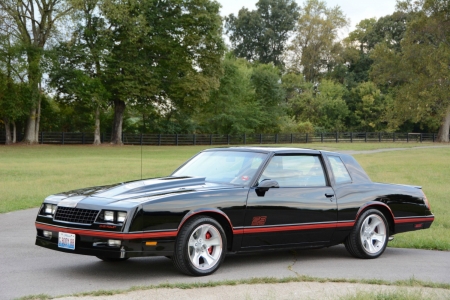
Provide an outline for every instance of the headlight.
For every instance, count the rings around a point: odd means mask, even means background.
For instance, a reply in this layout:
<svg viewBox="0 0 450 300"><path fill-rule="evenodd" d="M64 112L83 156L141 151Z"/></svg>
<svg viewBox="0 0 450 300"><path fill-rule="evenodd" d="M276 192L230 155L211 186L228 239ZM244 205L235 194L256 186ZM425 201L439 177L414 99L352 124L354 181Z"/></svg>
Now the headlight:
<svg viewBox="0 0 450 300"><path fill-rule="evenodd" d="M43 209L44 210L40 213L42 213L46 215L54 215L55 211L56 211L57 205L53 204L49 204L45 203Z"/></svg>
<svg viewBox="0 0 450 300"><path fill-rule="evenodd" d="M97 222L119 223L121 223L125 222L127 212L121 211L116 211L105 210L98 216Z"/></svg>
<svg viewBox="0 0 450 300"><path fill-rule="evenodd" d="M117 222L122 223L125 221L126 216L126 212L118 212L117 217Z"/></svg>
<svg viewBox="0 0 450 300"><path fill-rule="evenodd" d="M104 220L108 222L114 222L115 220L115 216L113 215L115 215L113 211L105 211L104 214Z"/></svg>

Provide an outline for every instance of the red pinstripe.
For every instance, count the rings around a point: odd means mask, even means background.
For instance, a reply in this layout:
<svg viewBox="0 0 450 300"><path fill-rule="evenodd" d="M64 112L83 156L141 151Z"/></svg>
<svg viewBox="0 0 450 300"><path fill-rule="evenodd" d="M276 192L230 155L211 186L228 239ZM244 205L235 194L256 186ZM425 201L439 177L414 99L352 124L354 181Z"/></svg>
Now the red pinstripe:
<svg viewBox="0 0 450 300"><path fill-rule="evenodd" d="M69 233L87 236L90 236L106 238L110 238L126 240L135 239L157 238L172 237L176 237L178 231L168 231L154 232L132 233L122 233L99 231L81 229L77 229L47 225L36 223L36 228L44 230L57 231L61 231Z"/></svg>

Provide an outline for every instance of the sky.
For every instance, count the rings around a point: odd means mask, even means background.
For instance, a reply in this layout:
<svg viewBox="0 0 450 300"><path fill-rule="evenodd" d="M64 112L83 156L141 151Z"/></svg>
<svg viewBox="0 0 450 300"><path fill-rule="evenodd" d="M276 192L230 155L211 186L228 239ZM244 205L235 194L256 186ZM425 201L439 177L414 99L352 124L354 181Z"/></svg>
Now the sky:
<svg viewBox="0 0 450 300"><path fill-rule="evenodd" d="M347 17L350 18L351 26L347 29L349 33L355 29L355 25L359 23L361 20L374 17L378 18L393 13L395 9L396 0L324 0L327 4L328 7L334 7L338 5ZM243 7L253 10L255 9L255 5L259 0L217 0L222 6L221 11L221 15L224 16L231 14L237 15L239 10ZM302 0L296 0L298 6L303 5L304 1Z"/></svg>

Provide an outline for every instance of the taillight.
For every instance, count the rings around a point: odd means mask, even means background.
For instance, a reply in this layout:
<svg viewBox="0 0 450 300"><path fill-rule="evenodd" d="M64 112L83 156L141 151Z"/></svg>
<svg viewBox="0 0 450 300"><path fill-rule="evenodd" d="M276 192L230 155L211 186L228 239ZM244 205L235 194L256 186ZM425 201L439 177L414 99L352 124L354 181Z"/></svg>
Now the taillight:
<svg viewBox="0 0 450 300"><path fill-rule="evenodd" d="M431 211L431 207L427 198L424 192L423 191L422 189L424 204L425 202L426 207Z"/></svg>

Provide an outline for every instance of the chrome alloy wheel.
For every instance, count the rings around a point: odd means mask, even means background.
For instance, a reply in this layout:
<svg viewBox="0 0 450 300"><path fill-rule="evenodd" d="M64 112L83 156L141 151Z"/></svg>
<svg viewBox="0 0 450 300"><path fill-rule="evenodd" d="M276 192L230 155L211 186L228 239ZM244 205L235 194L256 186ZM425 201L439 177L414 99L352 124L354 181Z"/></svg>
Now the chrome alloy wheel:
<svg viewBox="0 0 450 300"><path fill-rule="evenodd" d="M370 254L375 254L383 250L386 242L386 238L387 234L386 230L386 226L383 220L379 215L375 214L371 214L365 218L361 226L360 233L360 237L361 243L365 251Z"/></svg>
<svg viewBox="0 0 450 300"><path fill-rule="evenodd" d="M202 224L196 228L192 233L189 239L187 249L189 258L191 262L194 267L200 270L207 270L212 268L220 261L223 248L222 238L218 229L210 224Z"/></svg>

